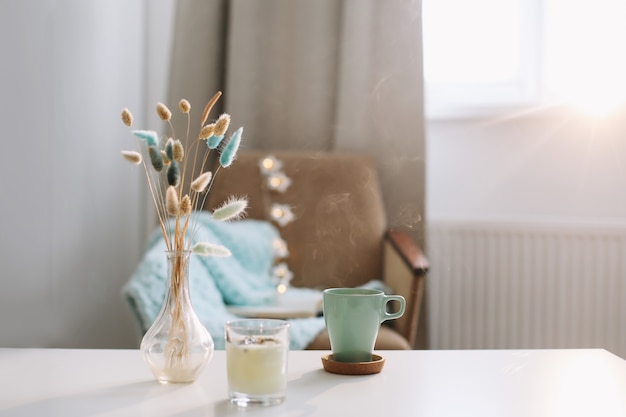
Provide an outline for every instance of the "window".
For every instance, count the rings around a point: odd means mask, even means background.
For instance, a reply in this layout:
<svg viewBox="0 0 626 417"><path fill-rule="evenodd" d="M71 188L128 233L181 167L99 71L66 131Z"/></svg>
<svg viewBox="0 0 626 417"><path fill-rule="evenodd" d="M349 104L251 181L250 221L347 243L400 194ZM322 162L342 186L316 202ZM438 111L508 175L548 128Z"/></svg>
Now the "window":
<svg viewBox="0 0 626 417"><path fill-rule="evenodd" d="M607 110L626 100L626 56L620 44L626 37L626 26L619 21L626 13L626 2L622 0L475 0L423 0L424 44L424 65L427 114L432 117L443 116L496 108L526 106L564 102L575 104L597 111Z"/></svg>

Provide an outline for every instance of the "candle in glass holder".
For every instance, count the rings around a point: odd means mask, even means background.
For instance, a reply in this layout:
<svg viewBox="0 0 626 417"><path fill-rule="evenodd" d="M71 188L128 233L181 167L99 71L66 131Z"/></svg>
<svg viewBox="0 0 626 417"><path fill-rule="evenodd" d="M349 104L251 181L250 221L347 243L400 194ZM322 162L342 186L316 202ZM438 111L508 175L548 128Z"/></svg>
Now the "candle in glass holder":
<svg viewBox="0 0 626 417"><path fill-rule="evenodd" d="M250 319L233 321L226 324L226 348L228 381L230 398L233 403L241 406L256 405L270 405L277 404L283 401L285 397L287 384L287 355L289 346L288 331L288 322L281 320Z"/></svg>
<svg viewBox="0 0 626 417"><path fill-rule="evenodd" d="M286 349L281 343L271 339L261 339L258 343L226 344L227 358L227 368L230 389L234 391L256 395L265 395L286 390L287 381L286 364Z"/></svg>

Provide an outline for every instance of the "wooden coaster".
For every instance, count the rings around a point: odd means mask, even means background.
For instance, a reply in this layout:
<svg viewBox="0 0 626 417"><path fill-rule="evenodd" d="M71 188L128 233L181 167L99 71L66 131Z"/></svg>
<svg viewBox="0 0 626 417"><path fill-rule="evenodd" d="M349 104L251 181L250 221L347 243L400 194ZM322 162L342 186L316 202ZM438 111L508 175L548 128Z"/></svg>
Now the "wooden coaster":
<svg viewBox="0 0 626 417"><path fill-rule="evenodd" d="M385 360L382 356L374 354L372 356L372 361L366 362L338 362L334 360L332 354L329 354L322 357L322 363L324 368L327 372L345 375L366 375L380 373L384 365Z"/></svg>

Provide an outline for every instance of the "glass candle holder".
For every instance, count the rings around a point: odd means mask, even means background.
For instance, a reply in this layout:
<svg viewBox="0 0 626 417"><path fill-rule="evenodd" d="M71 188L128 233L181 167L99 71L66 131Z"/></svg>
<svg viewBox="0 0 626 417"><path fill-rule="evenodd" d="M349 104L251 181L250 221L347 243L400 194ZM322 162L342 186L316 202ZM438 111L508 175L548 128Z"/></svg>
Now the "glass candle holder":
<svg viewBox="0 0 626 417"><path fill-rule="evenodd" d="M231 403L244 407L255 405L268 406L282 403L286 397L289 341L288 322L282 320L260 319L245 319L227 322L225 326L227 366L229 393Z"/></svg>

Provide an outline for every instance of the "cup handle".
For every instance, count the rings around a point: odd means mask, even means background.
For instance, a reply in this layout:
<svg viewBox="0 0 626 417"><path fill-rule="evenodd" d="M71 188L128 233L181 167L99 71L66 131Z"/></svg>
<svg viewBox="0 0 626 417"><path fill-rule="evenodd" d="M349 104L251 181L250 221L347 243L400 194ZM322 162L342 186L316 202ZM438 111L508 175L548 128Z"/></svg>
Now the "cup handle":
<svg viewBox="0 0 626 417"><path fill-rule="evenodd" d="M385 321L400 318L404 314L406 306L405 298L399 295L383 295L383 301L381 315L381 323ZM400 302L400 307L397 312L391 313L387 312L387 303L393 300Z"/></svg>

